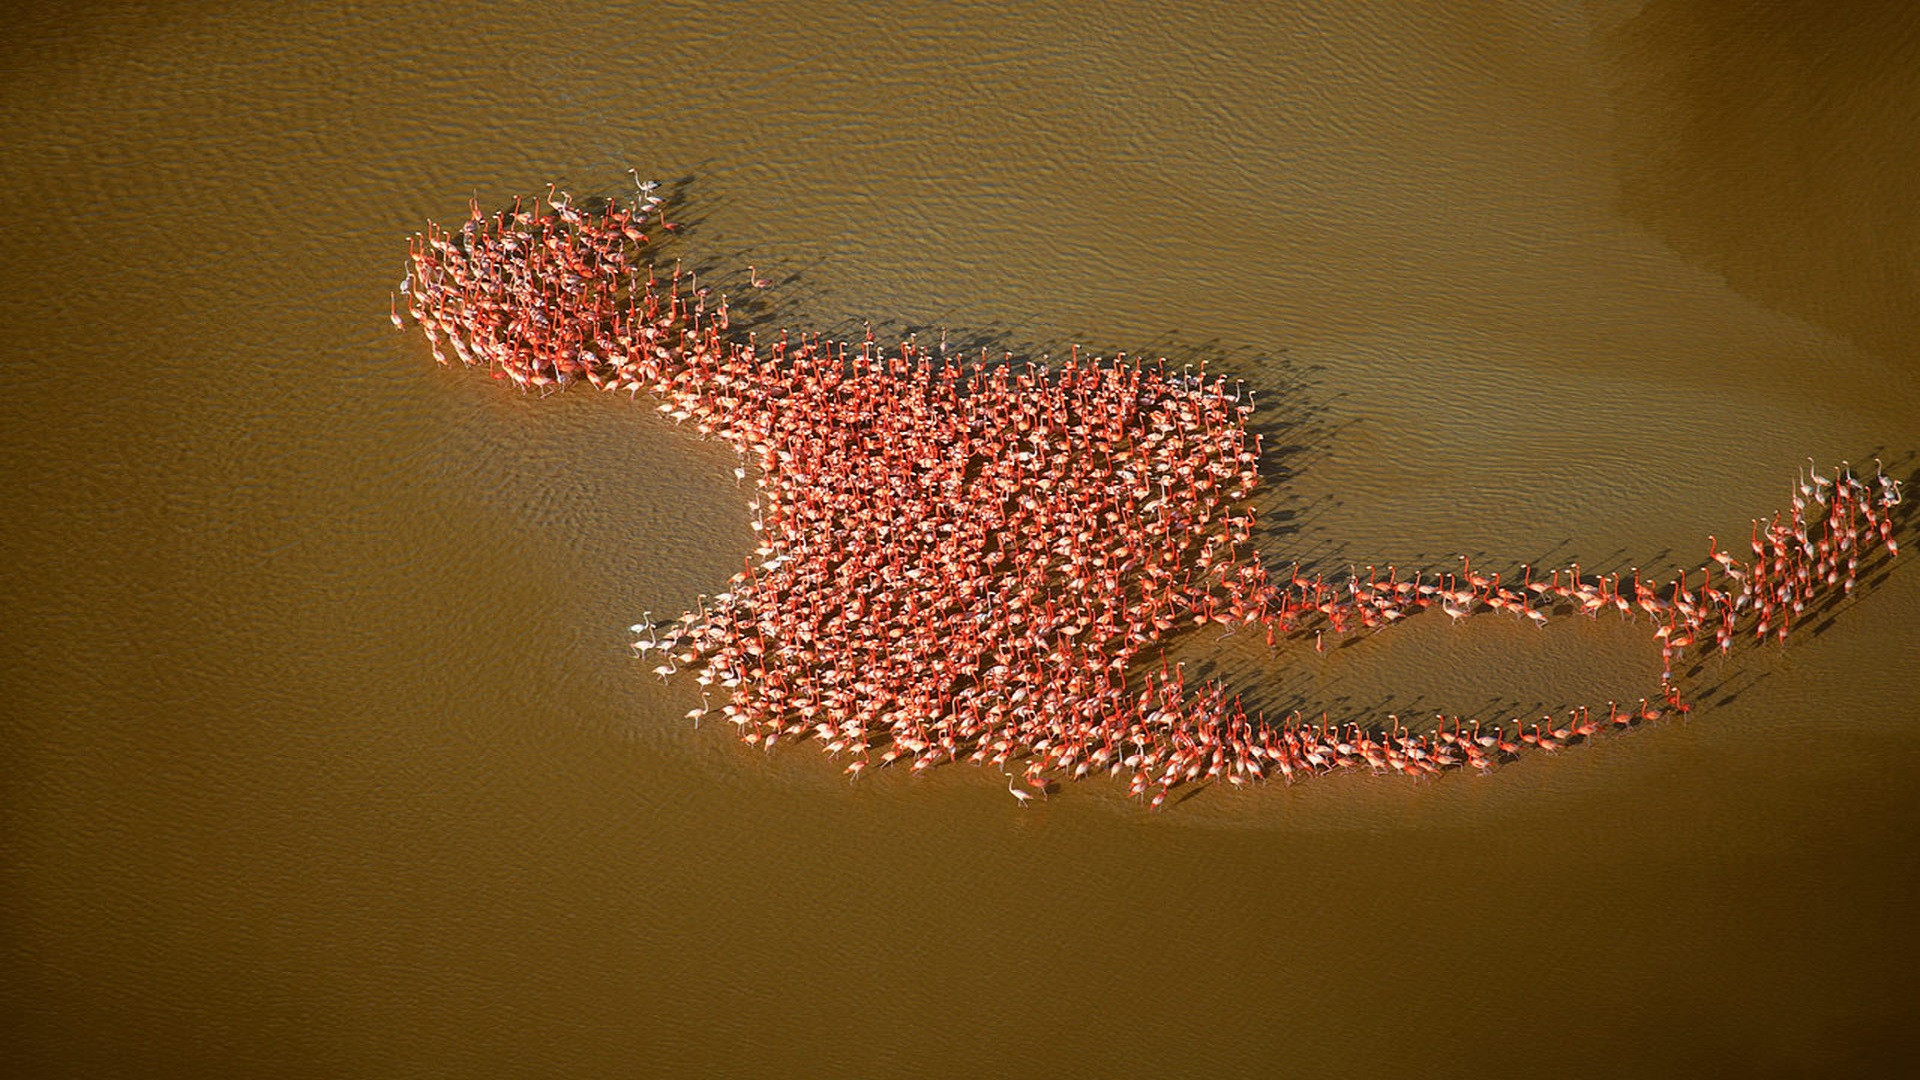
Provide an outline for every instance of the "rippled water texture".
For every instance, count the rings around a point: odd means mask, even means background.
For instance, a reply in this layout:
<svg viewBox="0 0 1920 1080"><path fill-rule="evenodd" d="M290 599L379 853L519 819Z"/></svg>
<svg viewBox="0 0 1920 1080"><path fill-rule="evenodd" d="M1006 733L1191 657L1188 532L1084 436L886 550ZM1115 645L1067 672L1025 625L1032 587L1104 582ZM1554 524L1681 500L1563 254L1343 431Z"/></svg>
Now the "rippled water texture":
<svg viewBox="0 0 1920 1080"><path fill-rule="evenodd" d="M698 695L644 675L621 635L643 610L676 613L735 570L752 545L729 453L626 401L575 393L536 402L432 361L385 320L410 230L560 179L576 192L619 191L632 164L684 197L688 255L714 283L766 275L757 324L935 330L1027 354L1082 346L1213 361L1260 386L1275 425L1266 553L1341 570L1349 561L1671 567L1786 502L1785 479L1806 455L1920 469L1914 130L1920 130L1920 19L1908 5L1579 4L1323 6L1255 19L1244 8L706 9L88 8L21 14L0 46L0 182L13 210L0 239L0 453L8 478L0 690L8 1075L984 1074L1879 1075L1919 1016L1915 936L1920 578L1904 560L1822 632L1710 668L1694 715L1498 772L1418 784L1357 775L1204 796L1151 815L1091 782L1022 811L996 775L961 766L847 782L815 752L762 754L679 719ZM1605 700L1658 668L1643 626L1424 617L1323 656L1198 638L1185 647L1275 700L1469 714Z"/></svg>

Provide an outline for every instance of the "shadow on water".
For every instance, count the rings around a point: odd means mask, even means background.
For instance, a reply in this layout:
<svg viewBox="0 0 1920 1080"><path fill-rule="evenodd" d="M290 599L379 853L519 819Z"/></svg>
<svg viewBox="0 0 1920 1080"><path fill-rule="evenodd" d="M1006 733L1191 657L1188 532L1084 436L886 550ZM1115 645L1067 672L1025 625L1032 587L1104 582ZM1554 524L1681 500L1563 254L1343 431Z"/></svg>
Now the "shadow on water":
<svg viewBox="0 0 1920 1080"><path fill-rule="evenodd" d="M1920 85L1904 75L1920 52L1920 7L1912 4L1834 4L1818 0L1784 0L1758 5L1661 2L1646 3L1599 37L1599 58L1609 81L1619 150L1615 156L1623 210L1683 257L1723 277L1732 288L1767 307L1819 325L1887 359L1911 358L1920 348L1913 312L1920 307L1920 275L1911 253L1920 247L1920 202L1912 198L1913 118L1920 115Z"/></svg>

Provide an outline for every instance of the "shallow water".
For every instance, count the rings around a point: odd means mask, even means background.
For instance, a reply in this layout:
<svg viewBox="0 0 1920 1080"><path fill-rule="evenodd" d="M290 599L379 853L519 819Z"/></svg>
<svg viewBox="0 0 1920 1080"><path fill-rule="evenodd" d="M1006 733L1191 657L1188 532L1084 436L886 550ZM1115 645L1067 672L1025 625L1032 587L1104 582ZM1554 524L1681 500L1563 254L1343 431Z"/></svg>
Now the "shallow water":
<svg viewBox="0 0 1920 1080"><path fill-rule="evenodd" d="M1827 6L1523 2L1454 17L1416 5L1310 5L1263 23L1236 6L1127 14L1050 4L957 17L941 7L487 11L421 6L238 15L203 4L23 16L4 49L0 173L16 219L0 236L5 622L7 1056L16 1075L929 1074L1182 1072L1460 1075L1863 1074L1895 1055L1914 1022L1920 742L1909 674L1920 657L1920 579L1903 561L1822 633L1710 664L1694 715L1500 772L1414 784L1359 776L1204 795L1150 816L1094 783L1022 812L991 775L964 766L848 784L812 750L764 755L678 720L696 695L645 676L621 636L642 611L679 612L751 548L731 457L631 403L576 394L535 402L433 363L385 320L410 229L558 181L578 193L619 191L632 164L685 195L686 253L714 282L768 275L761 325L911 328L1035 353L1082 346L1212 361L1260 386L1276 432L1268 557L1289 562L1670 567L1780 506L1804 456L1920 466L1915 199L1920 19L1899 3L1829 15ZM1647 694L1658 656L1637 632L1577 620L1543 633L1487 617L1449 628L1436 615L1327 653L1195 639L1238 686L1278 702L1472 712Z"/></svg>

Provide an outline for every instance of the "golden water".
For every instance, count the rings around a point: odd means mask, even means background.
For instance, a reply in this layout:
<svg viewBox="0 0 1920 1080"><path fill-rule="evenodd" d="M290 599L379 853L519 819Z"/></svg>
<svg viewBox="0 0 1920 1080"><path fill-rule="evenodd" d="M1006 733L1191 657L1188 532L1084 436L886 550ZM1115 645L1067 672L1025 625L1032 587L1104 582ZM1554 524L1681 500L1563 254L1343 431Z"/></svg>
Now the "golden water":
<svg viewBox="0 0 1920 1080"><path fill-rule="evenodd" d="M409 230L558 181L578 193L619 191L629 164L676 184L692 229L682 249L718 283L768 275L761 325L913 328L1035 353L1081 345L1214 361L1256 384L1276 426L1269 558L1367 564L1676 568L1780 505L1803 456L1918 466L1920 20L1909 5L1525 2L1445 15L1425 4L1311 5L1257 18L1244 5L979 9L437 7L56 9L18 17L1 49L0 183L11 208L0 238L0 459L7 477L0 709L8 1075L1681 1075L1874 1074L1916 1022L1920 578L1904 561L1822 633L1708 665L1694 716L1502 771L1420 784L1356 776L1202 796L1150 816L1094 783L1022 812L994 775L959 766L849 784L811 748L767 756L680 721L693 691L647 677L624 651L624 626L713 590L751 545L730 455L637 405L582 393L531 401L432 362L385 320ZM1331 708L1479 713L1643 695L1659 663L1641 628L1480 618L1455 629L1434 615L1320 656L1203 638L1185 644L1251 694Z"/></svg>

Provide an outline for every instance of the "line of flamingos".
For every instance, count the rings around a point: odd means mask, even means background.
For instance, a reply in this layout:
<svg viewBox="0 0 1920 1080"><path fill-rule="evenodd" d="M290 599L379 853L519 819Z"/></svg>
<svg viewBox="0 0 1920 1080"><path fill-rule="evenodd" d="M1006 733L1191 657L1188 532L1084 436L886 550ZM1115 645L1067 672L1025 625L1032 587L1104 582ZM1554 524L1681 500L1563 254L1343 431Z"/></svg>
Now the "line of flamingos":
<svg viewBox="0 0 1920 1080"><path fill-rule="evenodd" d="M1334 580L1268 571L1253 544L1261 438L1247 432L1254 394L1241 383L1154 363L1073 356L1051 368L907 342L891 347L784 333L767 342L730 335L729 302L678 269L655 273L653 239L676 229L650 183L630 201L575 202L554 190L489 216L474 202L464 223L416 235L391 318L418 325L442 365L454 358L532 393L583 384L607 392L649 393L660 411L737 451L758 547L723 589L677 620L636 623L634 648L664 677L691 671L703 690L693 721L718 713L751 746L812 739L852 775L898 762L915 773L952 760L1000 766L1022 804L1063 780L1110 773L1155 808L1178 786L1298 778L1350 768L1421 776L1463 766L1479 769L1685 709L1673 665L1689 652L1784 637L1811 609L1850 593L1874 550L1894 556L1899 482L1840 469L1801 475L1787 511L1756 523L1739 556L1712 540L1700 570L1665 583L1565 572L1507 582L1464 565L1441 574L1377 572ZM1446 720L1421 733L1400 725L1254 716L1217 680L1192 685L1161 650L1173 634L1210 624L1265 632L1266 639L1383 627L1433 606L1456 619L1488 609L1535 621L1611 611L1651 621L1664 662L1654 699L1487 727Z"/></svg>

